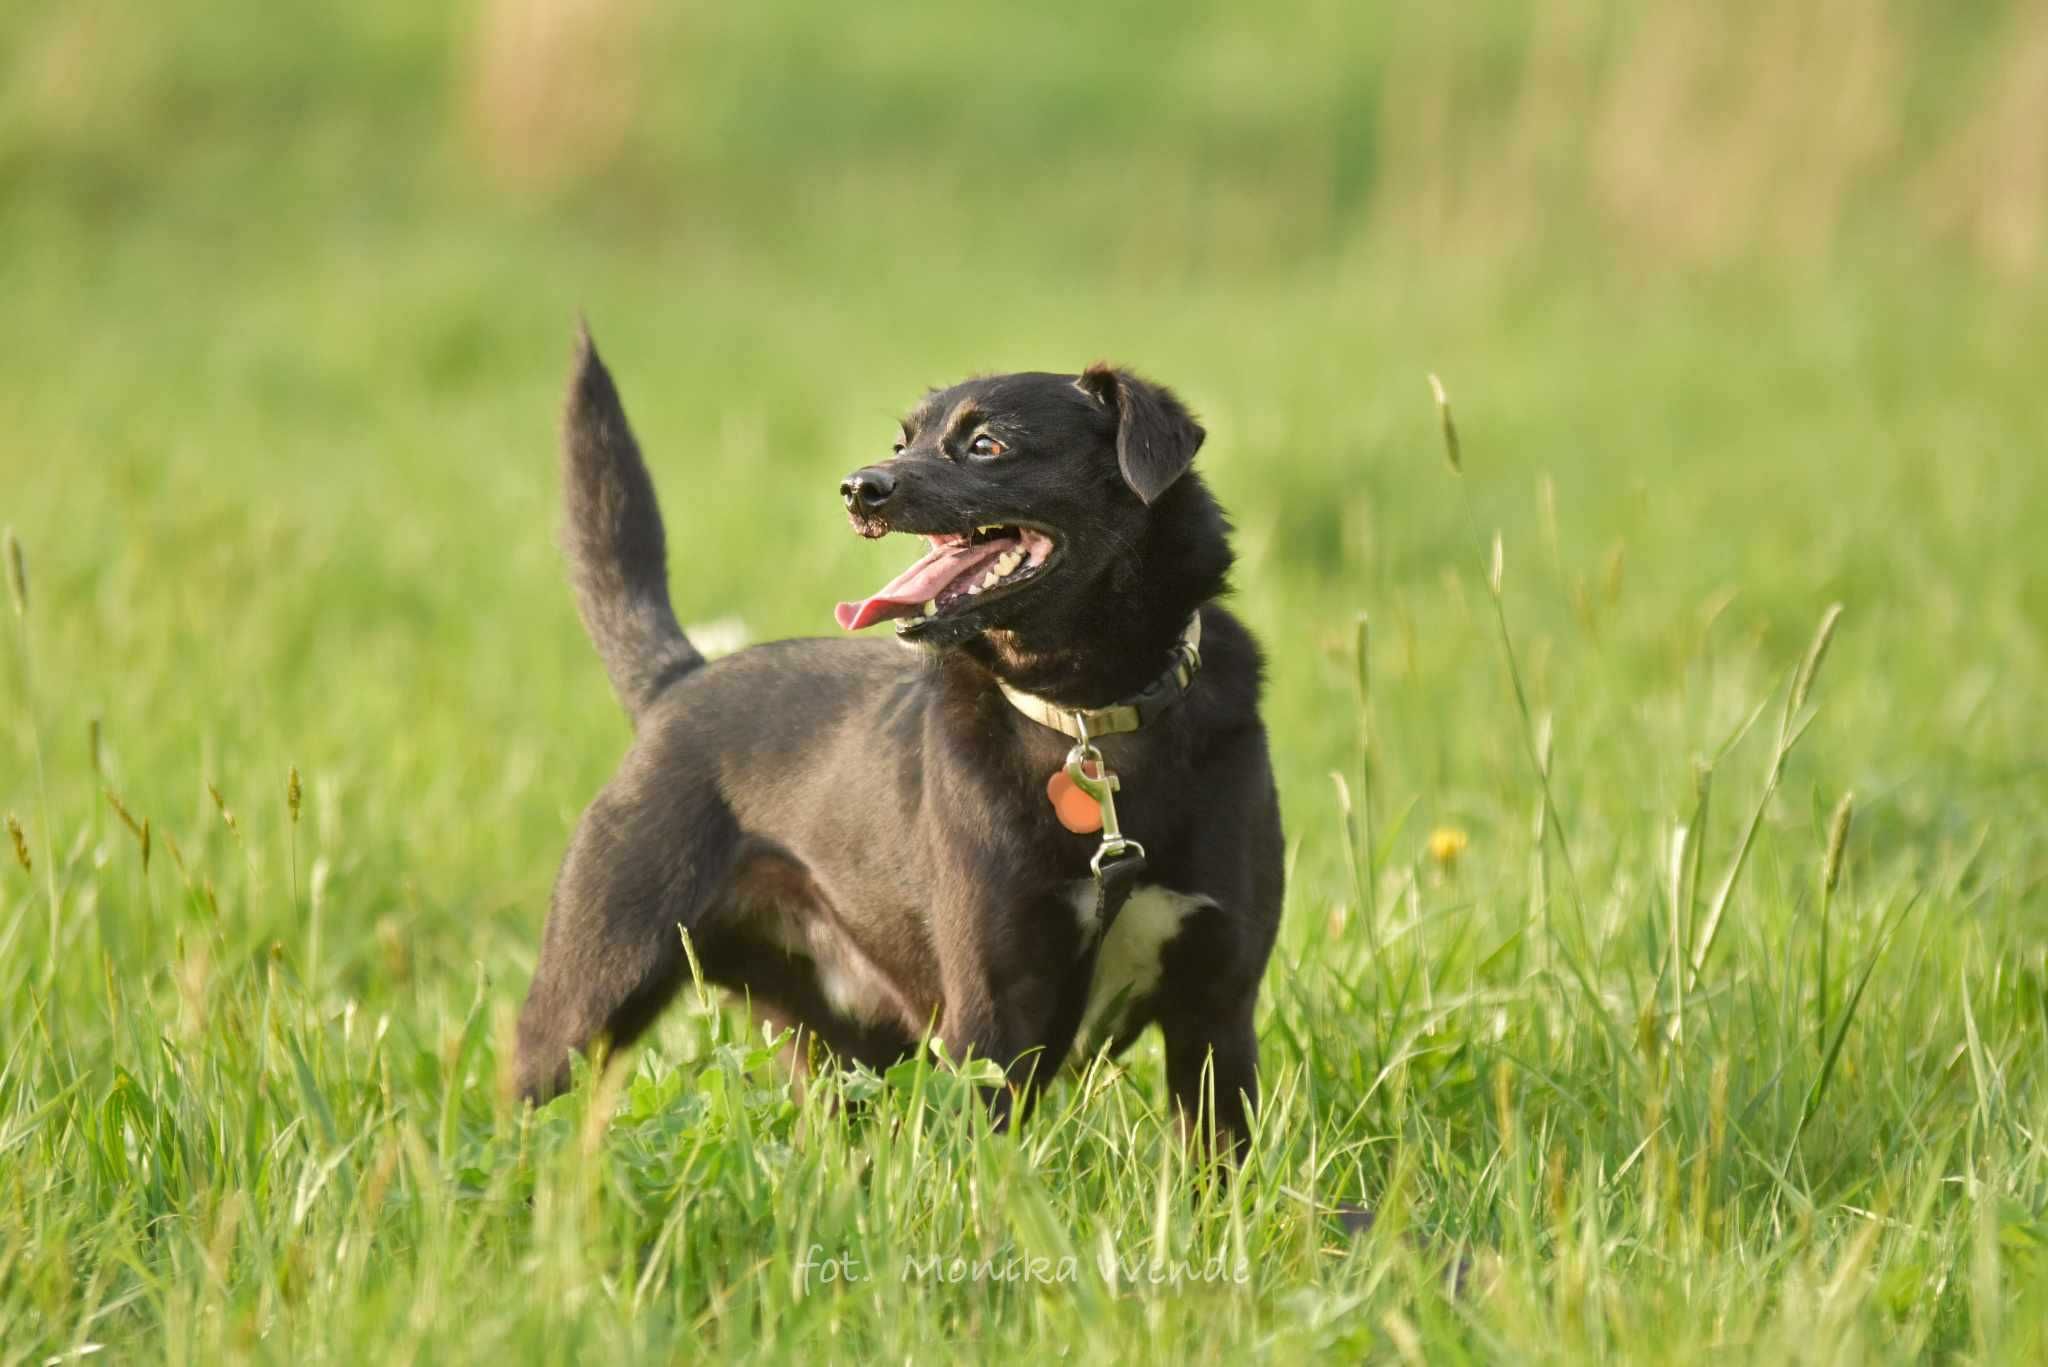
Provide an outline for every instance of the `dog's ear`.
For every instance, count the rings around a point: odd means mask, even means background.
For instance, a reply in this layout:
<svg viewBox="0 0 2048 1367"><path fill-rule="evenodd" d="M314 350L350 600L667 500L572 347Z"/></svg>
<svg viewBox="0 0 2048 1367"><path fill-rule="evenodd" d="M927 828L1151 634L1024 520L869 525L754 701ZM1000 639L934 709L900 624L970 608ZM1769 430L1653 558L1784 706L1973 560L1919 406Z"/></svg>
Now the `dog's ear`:
<svg viewBox="0 0 2048 1367"><path fill-rule="evenodd" d="M1098 361L1081 374L1075 385L1115 414L1118 422L1117 449L1119 464L1125 482L1147 505L1153 502L1188 469L1206 434L1180 401L1167 390Z"/></svg>

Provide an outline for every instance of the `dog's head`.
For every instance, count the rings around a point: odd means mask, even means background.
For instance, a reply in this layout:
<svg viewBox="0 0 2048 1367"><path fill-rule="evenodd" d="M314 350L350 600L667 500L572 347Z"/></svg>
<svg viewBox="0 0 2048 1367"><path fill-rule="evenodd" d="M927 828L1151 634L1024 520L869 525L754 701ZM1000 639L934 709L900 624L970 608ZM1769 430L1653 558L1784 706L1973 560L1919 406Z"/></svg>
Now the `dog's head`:
<svg viewBox="0 0 2048 1367"><path fill-rule="evenodd" d="M929 394L902 422L891 459L852 472L839 489L856 531L869 538L904 532L929 543L916 563L866 599L839 604L838 622L850 631L894 619L900 636L934 645L958 645L996 632L1053 646L1047 635L1164 613L1173 632L1199 602L1217 592L1230 559L1221 515L1189 468L1205 432L1173 394L1121 370L1098 364L1079 375L1032 372L980 378Z"/></svg>

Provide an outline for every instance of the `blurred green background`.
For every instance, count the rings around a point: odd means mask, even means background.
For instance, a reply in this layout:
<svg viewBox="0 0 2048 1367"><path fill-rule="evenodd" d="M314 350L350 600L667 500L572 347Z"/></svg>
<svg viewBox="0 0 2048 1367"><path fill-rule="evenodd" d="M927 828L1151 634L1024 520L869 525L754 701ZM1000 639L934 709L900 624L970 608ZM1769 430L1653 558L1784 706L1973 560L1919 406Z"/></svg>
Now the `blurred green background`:
<svg viewBox="0 0 2048 1367"><path fill-rule="evenodd" d="M690 624L738 618L751 638L831 631L830 606L893 574L903 556L849 536L834 491L924 387L974 371L1125 363L1178 389L1210 430L1200 464L1238 523L1236 599L1271 651L1269 713L1296 862L1282 962L1359 952L1329 770L1356 766L1351 622L1373 615L1380 813L1392 880L1439 824L1473 842L1444 899L1510 936L1527 906L1531 782L1482 577L1492 530L1505 542L1505 602L1535 711L1555 719L1557 788L1593 896L1594 940L1629 944L1670 823L1690 808L1694 757L1713 754L1791 668L1829 601L1847 605L1815 724L1771 814L1757 866L1780 902L1731 924L1734 962L1769 965L1812 880L1804 861L1837 794L1857 790L1856 859L1906 880L1947 870L1939 912L2039 978L2048 858L2048 537L2048 7L1930 0L1615 4L838 6L563 0L263 5L212 0L11 0L0 16L0 515L26 547L32 612L0 697L0 799L58 866L60 964L43 977L42 875L0 878L9 955L88 1060L121 1047L98 1012L103 969L167 1015L275 941L330 1014L359 1001L428 1040L460 1017L480 964L496 1010L518 1000L565 831L618 755L626 732L575 619L554 546L553 425L579 310L612 360L665 500L677 612ZM219 907L132 880L103 787L172 840ZM306 775L304 847L326 920L316 949L288 880L282 786L289 765ZM1445 469L1425 375L1446 380L1466 440L1463 488ZM1892 1024L1913 1039L1958 1028L1948 999ZM1753 747L1727 761L1731 795L1757 781ZM1718 856L1748 797L1715 807ZM221 824L206 782L240 815L247 841Z"/></svg>
<svg viewBox="0 0 2048 1367"><path fill-rule="evenodd" d="M739 616L754 637L830 630L830 603L894 570L893 554L845 535L832 490L922 387L978 370L1125 362L1180 388L1211 429L1202 464L1240 523L1240 601L1268 635L1294 830L1313 829L1349 734L1342 654L1355 610L1379 619L1396 787L1430 810L1516 766L1514 733L1459 734L1502 699L1498 666L1468 602L1486 531L1501 526L1541 706L1561 708L1559 739L1655 808L1687 790L1688 754L1716 742L1759 678L1710 679L1711 637L1794 652L1825 601L1844 598L1859 711L1818 735L1846 781L1896 794L1901 834L1931 839L2010 807L2041 814L2044 572L2048 18L2036 5L1863 4L1349 6L670 6L639 0L277 6L16 1L0 30L0 280L9 340L0 386L0 507L30 548L51 734L73 755L96 714L124 779L196 803L196 779L301 766L345 792L370 882L422 881L418 916L504 914L528 935L563 822L610 765L620 732L556 567L551 433L573 317L583 309L617 368L669 508L678 609L687 622ZM1424 373L1442 372L1468 432L1477 539L1438 457ZM24 805L25 717L13 710L3 800Z"/></svg>

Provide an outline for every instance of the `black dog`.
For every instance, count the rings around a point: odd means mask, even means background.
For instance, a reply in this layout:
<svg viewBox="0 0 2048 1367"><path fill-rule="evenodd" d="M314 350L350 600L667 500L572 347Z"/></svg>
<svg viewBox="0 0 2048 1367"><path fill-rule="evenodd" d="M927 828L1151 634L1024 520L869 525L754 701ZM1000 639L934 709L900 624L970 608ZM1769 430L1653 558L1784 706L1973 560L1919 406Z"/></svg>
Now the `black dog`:
<svg viewBox="0 0 2048 1367"><path fill-rule="evenodd" d="M929 394L905 422L893 458L853 473L840 492L860 534L913 533L930 548L878 594L838 609L844 628L894 618L899 642L784 640L707 664L678 627L667 593L664 535L654 493L610 377L585 335L566 408L563 463L567 547L582 617L636 732L620 770L583 815L559 874L535 977L518 1026L519 1084L537 1098L565 1085L570 1054L602 1038L622 1048L648 1025L685 977L684 930L706 975L847 1058L885 1067L933 1034L952 1058L994 1058L1014 1081L992 1097L998 1123L1083 1040L1118 1049L1154 1020L1163 1027L1170 1085L1185 1119L1199 1115L1212 1067L1215 1125L1240 1143L1257 1087L1253 1007L1282 901L1283 835L1258 705L1263 661L1248 631L1214 602L1231 562L1225 519L1190 463L1205 434L1169 392L1107 367L983 378Z"/></svg>

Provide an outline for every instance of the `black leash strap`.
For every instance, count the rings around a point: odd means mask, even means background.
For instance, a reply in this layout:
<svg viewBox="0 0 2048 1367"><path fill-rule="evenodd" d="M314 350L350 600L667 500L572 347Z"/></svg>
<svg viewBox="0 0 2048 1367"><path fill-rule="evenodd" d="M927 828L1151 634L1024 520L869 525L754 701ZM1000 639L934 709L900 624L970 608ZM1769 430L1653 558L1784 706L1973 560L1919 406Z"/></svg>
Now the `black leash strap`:
<svg viewBox="0 0 2048 1367"><path fill-rule="evenodd" d="M1147 863L1141 847L1127 843L1122 853L1098 861L1094 878L1097 894L1095 923L1097 944L1107 936L1112 925L1140 881Z"/></svg>
<svg viewBox="0 0 2048 1367"><path fill-rule="evenodd" d="M1090 863L1096 890L1095 941L1099 946L1137 884L1146 864L1144 846L1122 835L1115 799L1120 782L1090 738L1086 721L1079 712L1072 716L1080 738L1067 757L1065 772L1074 784L1099 804L1101 816L1101 841Z"/></svg>

